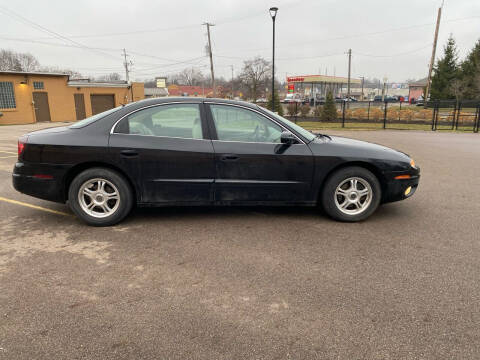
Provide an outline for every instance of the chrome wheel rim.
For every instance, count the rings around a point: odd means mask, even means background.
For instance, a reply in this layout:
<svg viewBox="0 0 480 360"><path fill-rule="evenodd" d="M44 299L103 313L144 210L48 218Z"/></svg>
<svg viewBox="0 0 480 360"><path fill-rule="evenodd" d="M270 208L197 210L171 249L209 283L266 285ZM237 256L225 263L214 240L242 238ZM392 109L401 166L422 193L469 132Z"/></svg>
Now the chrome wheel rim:
<svg viewBox="0 0 480 360"><path fill-rule="evenodd" d="M337 186L334 197L337 208L343 213L349 215L357 215L365 211L371 203L373 194L370 184L364 179L357 177L352 177L344 180Z"/></svg>
<svg viewBox="0 0 480 360"><path fill-rule="evenodd" d="M105 218L115 213L119 207L120 203L120 195L116 186L111 182L102 178L94 178L83 183L80 187L78 193L78 199L81 209L90 216L97 218Z"/></svg>

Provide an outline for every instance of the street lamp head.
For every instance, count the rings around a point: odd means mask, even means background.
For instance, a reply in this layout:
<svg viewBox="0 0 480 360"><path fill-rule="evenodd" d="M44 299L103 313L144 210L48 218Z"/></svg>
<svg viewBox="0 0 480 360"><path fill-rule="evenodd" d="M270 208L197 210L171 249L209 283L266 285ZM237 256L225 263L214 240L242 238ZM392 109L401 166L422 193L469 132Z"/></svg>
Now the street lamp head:
<svg viewBox="0 0 480 360"><path fill-rule="evenodd" d="M278 8L276 7L271 7L269 10L271 16L274 21L278 10Z"/></svg>

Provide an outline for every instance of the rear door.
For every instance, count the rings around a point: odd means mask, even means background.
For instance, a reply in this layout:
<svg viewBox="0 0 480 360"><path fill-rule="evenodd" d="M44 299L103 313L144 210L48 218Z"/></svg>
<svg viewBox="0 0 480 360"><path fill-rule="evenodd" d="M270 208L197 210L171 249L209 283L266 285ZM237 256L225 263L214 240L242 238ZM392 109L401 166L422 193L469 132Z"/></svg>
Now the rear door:
<svg viewBox="0 0 480 360"><path fill-rule="evenodd" d="M50 122L51 120L49 108L48 95L46 92L33 92L33 98L35 113L35 117L37 122Z"/></svg>
<svg viewBox="0 0 480 360"><path fill-rule="evenodd" d="M251 202L262 203L273 203L278 202L301 203L309 200L314 168L313 156L308 146L299 138L297 144L285 145L280 142L280 135L284 128L261 113L246 107L227 104L218 104L210 103L208 107L209 122L211 126L212 140L215 152L215 167L216 171L215 188L215 200L219 203Z"/></svg>
<svg viewBox="0 0 480 360"><path fill-rule="evenodd" d="M146 203L210 204L213 199L213 193L212 189L215 173L213 147L206 128L203 104L199 103L172 103L152 106L135 111L121 120L115 127L109 141L110 150L120 167L132 175L141 191L141 202Z"/></svg>

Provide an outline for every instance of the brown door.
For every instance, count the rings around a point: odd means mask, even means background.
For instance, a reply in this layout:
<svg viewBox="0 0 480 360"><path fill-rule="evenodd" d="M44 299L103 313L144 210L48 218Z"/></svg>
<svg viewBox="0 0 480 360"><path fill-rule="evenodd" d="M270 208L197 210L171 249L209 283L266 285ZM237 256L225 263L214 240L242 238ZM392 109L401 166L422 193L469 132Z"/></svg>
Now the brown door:
<svg viewBox="0 0 480 360"><path fill-rule="evenodd" d="M45 92L33 92L33 100L34 104L36 121L39 122L50 122L51 120L49 108L48 98L48 94Z"/></svg>
<svg viewBox="0 0 480 360"><path fill-rule="evenodd" d="M85 119L86 116L85 109L84 95L82 94L74 94L74 98L76 115L76 119L79 120Z"/></svg>
<svg viewBox="0 0 480 360"><path fill-rule="evenodd" d="M115 107L114 95L100 95L96 94L98 95L91 95L92 116L93 115L106 111Z"/></svg>

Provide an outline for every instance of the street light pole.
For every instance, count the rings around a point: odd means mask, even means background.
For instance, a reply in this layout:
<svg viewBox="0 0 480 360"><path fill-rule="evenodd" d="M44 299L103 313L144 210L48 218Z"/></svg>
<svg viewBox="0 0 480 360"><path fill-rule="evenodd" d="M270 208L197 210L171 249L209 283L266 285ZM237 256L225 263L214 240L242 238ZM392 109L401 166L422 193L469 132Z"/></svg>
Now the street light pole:
<svg viewBox="0 0 480 360"><path fill-rule="evenodd" d="M272 111L275 112L274 86L275 76L275 20L278 9L277 7L271 7L269 10L272 19L273 25L273 41L272 60L272 85L271 89L272 89L271 93L272 99Z"/></svg>

